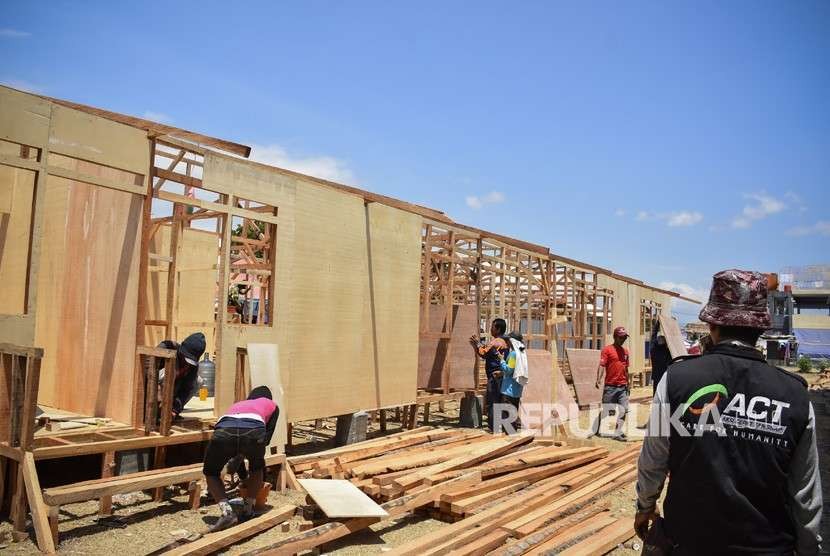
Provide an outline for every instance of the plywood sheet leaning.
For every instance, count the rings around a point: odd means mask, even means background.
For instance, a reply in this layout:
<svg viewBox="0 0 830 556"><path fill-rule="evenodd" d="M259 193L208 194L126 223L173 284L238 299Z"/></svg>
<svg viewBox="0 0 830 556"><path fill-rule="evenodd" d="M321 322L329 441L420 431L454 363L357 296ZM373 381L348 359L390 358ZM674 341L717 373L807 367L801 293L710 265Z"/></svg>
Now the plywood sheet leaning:
<svg viewBox="0 0 830 556"><path fill-rule="evenodd" d="M367 338L373 341L373 378L376 385L377 398L371 407L388 407L413 399L417 389L420 268L422 222L420 216L377 203L366 204L368 234L371 319Z"/></svg>
<svg viewBox="0 0 830 556"><path fill-rule="evenodd" d="M428 337L419 339L418 387L426 389L438 389L442 387L441 376L444 361L449 350L449 388L454 389L470 389L476 387L477 377L477 362L475 353L469 344L469 337L479 335L478 310L475 305L453 305L452 337L449 342ZM445 305L431 305L429 312L430 321L428 330L433 333L442 331L444 326L446 311Z"/></svg>
<svg viewBox="0 0 830 556"><path fill-rule="evenodd" d="M675 358L683 355L687 355L688 352L685 346L679 326L678 322L673 318L665 314L661 313L658 318L661 330L666 339L668 349L672 358Z"/></svg>
<svg viewBox="0 0 830 556"><path fill-rule="evenodd" d="M602 389L596 388L596 374L600 359L600 350L566 348L566 354L570 368L576 394L577 401L580 407L586 407L593 404L597 404L601 403L602 395Z"/></svg>
<svg viewBox="0 0 830 556"><path fill-rule="evenodd" d="M366 517L386 517L390 515L351 482L347 480L327 479L299 479L299 482L308 494L329 518Z"/></svg>
<svg viewBox="0 0 830 556"><path fill-rule="evenodd" d="M528 383L523 387L519 413L523 428L538 430L544 430L546 422L552 417L548 411L553 401L553 390L554 374L552 356L549 351L538 349L527 349L528 371Z"/></svg>
<svg viewBox="0 0 830 556"><path fill-rule="evenodd" d="M269 445L270 449L276 447L281 452L287 440L287 430L285 412L285 397L282 379L280 374L278 345L274 344L259 343L248 343L247 348L247 362L250 375L250 383L252 387L264 385L271 390L273 400L276 404L280 412L274 434Z"/></svg>
<svg viewBox="0 0 830 556"><path fill-rule="evenodd" d="M523 427L538 430L548 430L551 424L563 423L578 416L578 407L561 371L554 367L554 358L550 351L538 349L527 349L529 373L529 379L523 390L520 407L520 416ZM555 400L555 415L546 411ZM550 418L559 416L557 422L548 422ZM554 400L554 388L557 388L558 394ZM559 380L554 380L556 373L560 373ZM546 414L542 415L543 410Z"/></svg>
<svg viewBox="0 0 830 556"><path fill-rule="evenodd" d="M50 176L47 181L44 210L41 264L38 280L36 343L44 348L39 402L86 415L105 416L127 423L131 420L133 370L135 351L139 245L142 198L138 195ZM98 167L79 162L79 171L93 175Z"/></svg>

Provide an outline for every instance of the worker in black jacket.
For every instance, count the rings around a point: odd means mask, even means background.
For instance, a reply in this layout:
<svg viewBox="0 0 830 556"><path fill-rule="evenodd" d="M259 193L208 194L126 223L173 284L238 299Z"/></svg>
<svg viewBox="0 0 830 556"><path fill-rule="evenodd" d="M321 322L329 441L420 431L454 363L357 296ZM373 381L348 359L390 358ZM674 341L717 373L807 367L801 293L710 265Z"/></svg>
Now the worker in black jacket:
<svg viewBox="0 0 830 556"><path fill-rule="evenodd" d="M822 501L813 411L804 379L768 364L755 346L760 333L771 326L767 305L767 275L751 271L729 270L715 274L709 301L700 314L700 320L709 323L713 345L704 355L676 358L663 377L654 397L648 432L638 462L636 532L648 542L671 549L671 554L818 554ZM663 507L665 518L659 519L656 506L668 473L669 483Z"/></svg>
<svg viewBox="0 0 830 556"><path fill-rule="evenodd" d="M174 383L173 404L171 409L175 417L179 416L187 402L198 392L198 363L206 349L206 340L203 333L197 332L186 337L180 344L171 340L163 340L157 347L165 349L176 350L177 354L174 368L176 375ZM164 382L164 370L165 360L157 357L156 361L159 372L159 388Z"/></svg>

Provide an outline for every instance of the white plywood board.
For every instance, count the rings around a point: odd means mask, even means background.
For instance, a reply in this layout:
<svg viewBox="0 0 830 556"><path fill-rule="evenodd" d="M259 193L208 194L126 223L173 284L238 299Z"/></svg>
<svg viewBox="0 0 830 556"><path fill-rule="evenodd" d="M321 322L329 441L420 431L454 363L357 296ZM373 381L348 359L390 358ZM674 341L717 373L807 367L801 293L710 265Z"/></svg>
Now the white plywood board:
<svg viewBox="0 0 830 556"><path fill-rule="evenodd" d="M315 502L329 518L387 517L388 513L353 484L347 480L319 479L302 479L298 481Z"/></svg>
<svg viewBox="0 0 830 556"><path fill-rule="evenodd" d="M282 449L286 435L283 431L287 430L286 425L283 384L280 373L278 344L269 343L248 343L247 348L247 359L250 375L250 384L252 389L262 385L266 386L271 390L273 399L280 411L276 430L268 447Z"/></svg>

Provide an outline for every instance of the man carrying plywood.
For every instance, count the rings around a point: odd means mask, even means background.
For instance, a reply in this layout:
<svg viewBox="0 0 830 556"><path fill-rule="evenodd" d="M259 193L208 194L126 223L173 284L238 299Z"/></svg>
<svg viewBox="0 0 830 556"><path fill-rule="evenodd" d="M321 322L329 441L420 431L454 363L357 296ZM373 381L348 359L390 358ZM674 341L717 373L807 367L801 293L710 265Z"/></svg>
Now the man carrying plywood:
<svg viewBox="0 0 830 556"><path fill-rule="evenodd" d="M252 516L255 498L262 488L265 464L265 453L275 429L280 410L272 400L272 393L268 387L258 386L252 390L247 399L234 403L216 423L213 437L208 446L205 457L203 470L210 494L218 504L221 512L220 518L211 529L211 532L225 529L237 523L238 519L228 498L220 474L228 462L241 456L248 460L249 473L243 484L248 495L242 501L240 513L247 517Z"/></svg>

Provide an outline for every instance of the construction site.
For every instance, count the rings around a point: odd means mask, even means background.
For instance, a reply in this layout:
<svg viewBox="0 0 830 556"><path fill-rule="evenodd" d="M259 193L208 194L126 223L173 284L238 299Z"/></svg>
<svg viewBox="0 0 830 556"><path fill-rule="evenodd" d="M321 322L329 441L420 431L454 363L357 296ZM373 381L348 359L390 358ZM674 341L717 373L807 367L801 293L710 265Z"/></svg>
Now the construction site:
<svg viewBox="0 0 830 556"><path fill-rule="evenodd" d="M654 327L659 326L672 357L688 354L680 327L671 314L672 302L705 303L590 263L563 257L550 249L454 221L442 211L249 160L249 146L141 118L0 86L0 516L0 550L14 554L45 553L120 554L433 554L480 555L640 553L633 523L637 461L652 392L650 351ZM265 456L265 486L256 516L221 531L208 532L218 513L204 481L202 463L218 419L259 385L267 386L280 413ZM495 318L523 336L529 377L518 410L524 431L514 435L488 432L481 424L487 412L485 367L469 339L488 341ZM613 344L617 326L628 332L630 399L645 408L628 421L628 441L573 434L574 427L588 429L602 399L597 376L602 348ZM197 332L205 336L204 356L198 361L200 392L175 412L177 351L161 342L180 343ZM827 373L812 378L822 457L828 453ZM795 315L793 324L806 349L809 330L825 327L814 318ZM239 489L239 477L227 470L222 477L230 493Z"/></svg>

